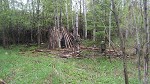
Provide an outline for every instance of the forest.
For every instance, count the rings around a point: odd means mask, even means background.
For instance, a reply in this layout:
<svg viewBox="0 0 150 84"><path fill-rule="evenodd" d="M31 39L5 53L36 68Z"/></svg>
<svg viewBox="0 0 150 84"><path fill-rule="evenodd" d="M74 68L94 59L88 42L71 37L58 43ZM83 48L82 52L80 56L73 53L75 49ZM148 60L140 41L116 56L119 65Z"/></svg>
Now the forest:
<svg viewBox="0 0 150 84"><path fill-rule="evenodd" d="M149 64L150 46L150 0L0 0L0 84L150 84L150 68Z"/></svg>

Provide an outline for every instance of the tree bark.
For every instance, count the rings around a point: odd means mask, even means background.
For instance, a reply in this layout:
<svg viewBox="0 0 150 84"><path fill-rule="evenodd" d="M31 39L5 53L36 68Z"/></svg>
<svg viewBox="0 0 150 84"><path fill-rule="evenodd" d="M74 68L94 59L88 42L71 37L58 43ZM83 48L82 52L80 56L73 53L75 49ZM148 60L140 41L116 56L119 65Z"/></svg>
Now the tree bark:
<svg viewBox="0 0 150 84"><path fill-rule="evenodd" d="M93 40L95 43L96 39L96 32L95 19L95 5L94 7L95 0L92 0L93 13L93 18L92 16L94 24L93 25L94 29L93 27ZM94 46L95 48L95 45Z"/></svg>
<svg viewBox="0 0 150 84"><path fill-rule="evenodd" d="M30 12L29 10L30 14L30 21L31 25L30 30L31 33L30 38L32 39L30 39L32 43L33 41L33 34L34 22L34 18L33 20L34 16L34 5L33 7L34 3L33 5L33 0L31 0L31 6L30 4L29 6ZM30 0L27 0L28 5ZM32 10L31 8L32 5Z"/></svg>
<svg viewBox="0 0 150 84"><path fill-rule="evenodd" d="M61 31L62 23L62 7L60 7L60 15L59 18L60 16L59 20L60 22L59 25Z"/></svg>
<svg viewBox="0 0 150 84"><path fill-rule="evenodd" d="M111 8L109 15L109 48L110 50L111 42L111 25L112 21L111 23L112 14L112 10L111 12L112 8L112 3L110 1L110 10Z"/></svg>
<svg viewBox="0 0 150 84"><path fill-rule="evenodd" d="M40 11L39 7L40 5L40 0L37 0L37 11L36 9L37 13L37 26L38 24L37 37L38 43L38 47L40 47L41 39L41 33L40 24L39 26L40 22L39 20L41 19L39 19L40 13L39 15Z"/></svg>
<svg viewBox="0 0 150 84"><path fill-rule="evenodd" d="M58 7L59 9L58 5L58 1L56 0L56 10L57 22L57 28L60 28L59 18L58 11Z"/></svg>
<svg viewBox="0 0 150 84"><path fill-rule="evenodd" d="M137 8L135 8L131 11L133 11L133 22L135 26L136 32L136 47L135 45L136 52L138 59L138 64L137 62L138 66L138 74L139 84L141 84L141 47L139 33L139 29L137 25L137 21L139 24L139 17L138 15L138 20L135 18L137 17L135 11L136 13L135 9Z"/></svg>
<svg viewBox="0 0 150 84"><path fill-rule="evenodd" d="M78 3L76 1L76 19L75 23L76 27L74 29L74 39L75 37L74 44L75 42L74 46L75 44L74 48L75 46L74 50L75 48L75 53L78 54L79 54L80 50L79 48L80 48L79 44L79 40L78 27L79 26L78 23Z"/></svg>
<svg viewBox="0 0 150 84"><path fill-rule="evenodd" d="M67 21L67 28L69 31L69 24L68 11L68 1L66 0L66 15L67 19L66 17Z"/></svg>
<svg viewBox="0 0 150 84"><path fill-rule="evenodd" d="M4 24L1 24L0 27L2 27L2 43L4 44L2 44L4 48L6 48L6 44L5 35L5 31ZM0 0L0 5L2 8L2 0ZM5 11L2 9L0 9L0 12Z"/></svg>
<svg viewBox="0 0 150 84"><path fill-rule="evenodd" d="M149 55L149 39L150 41L149 36L149 32L148 23L148 19L147 15L148 17L147 4L147 0L145 0L143 1L144 7L143 6L144 12L144 27L146 30L146 50L144 58L144 84L148 84L148 69Z"/></svg>
<svg viewBox="0 0 150 84"><path fill-rule="evenodd" d="M3 25L2 28L3 26L2 33L3 46L5 49L8 45L7 41L6 37L7 39L6 34L6 30L5 29L9 26L9 22L8 24L7 21L5 19L2 21L5 21L3 22L7 24L1 24ZM2 11L6 11L6 13L8 9L9 11L9 1L7 0L3 0L4 6L4 7ZM4 18L6 18L5 16Z"/></svg>
<svg viewBox="0 0 150 84"><path fill-rule="evenodd" d="M113 12L116 24L119 34L120 42L120 47L122 52L123 60L124 74L125 84L129 84L128 79L127 69L126 58L125 47L125 43L124 38L121 31L119 21L118 14L116 9L114 0L111 0L112 4Z"/></svg>
<svg viewBox="0 0 150 84"><path fill-rule="evenodd" d="M57 27L57 7L56 0L53 0L54 8L55 6L54 13L54 17L53 15L54 19L54 27Z"/></svg>
<svg viewBox="0 0 150 84"><path fill-rule="evenodd" d="M87 22L86 11L87 11L86 8L86 2L87 1L83 0L83 7L84 19L84 25L85 29L84 27L85 30L84 35L85 33L84 37L85 35L85 39L87 39Z"/></svg>

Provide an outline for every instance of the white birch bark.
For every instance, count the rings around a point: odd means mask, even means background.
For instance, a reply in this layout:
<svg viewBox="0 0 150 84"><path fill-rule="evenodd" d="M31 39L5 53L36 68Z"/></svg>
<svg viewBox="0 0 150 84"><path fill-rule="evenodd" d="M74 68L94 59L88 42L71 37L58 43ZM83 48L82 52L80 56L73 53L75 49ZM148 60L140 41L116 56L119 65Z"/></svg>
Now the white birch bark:
<svg viewBox="0 0 150 84"><path fill-rule="evenodd" d="M111 4L110 9L111 9L109 15L109 49L111 45L110 42L111 44L111 26L112 28L111 24L112 22L111 21L112 15L111 17L112 14L112 10L111 12L112 8L112 1L111 3L110 6Z"/></svg>
<svg viewBox="0 0 150 84"><path fill-rule="evenodd" d="M84 23L85 27L84 25L85 29L85 39L87 39L87 22L86 11L87 11L86 6L86 2L87 1L83 0L83 7L84 19Z"/></svg>
<svg viewBox="0 0 150 84"><path fill-rule="evenodd" d="M66 5L65 3L66 9L66 14L67 24L67 28L69 31L69 27L68 14L68 4L67 0L66 1Z"/></svg>

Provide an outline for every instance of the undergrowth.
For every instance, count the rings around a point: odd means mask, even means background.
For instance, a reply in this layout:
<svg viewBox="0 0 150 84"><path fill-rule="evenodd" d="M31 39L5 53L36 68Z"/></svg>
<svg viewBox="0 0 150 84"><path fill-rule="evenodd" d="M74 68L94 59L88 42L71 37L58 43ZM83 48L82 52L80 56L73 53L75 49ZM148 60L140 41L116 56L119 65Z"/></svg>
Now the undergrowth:
<svg viewBox="0 0 150 84"><path fill-rule="evenodd" d="M81 58L83 59L72 58L66 59L51 55L51 54L44 52L33 52L33 50L37 47L29 47L17 46L19 47L13 46L10 50L2 49L4 48L0 47L0 78L4 80L6 83L11 84L124 84L123 72L122 61L121 59L112 59L112 62L110 63L109 59L105 58L106 57L101 56L94 58ZM134 61L130 60L128 62L128 70L129 80L130 84L138 84L138 80L137 69L135 65Z"/></svg>

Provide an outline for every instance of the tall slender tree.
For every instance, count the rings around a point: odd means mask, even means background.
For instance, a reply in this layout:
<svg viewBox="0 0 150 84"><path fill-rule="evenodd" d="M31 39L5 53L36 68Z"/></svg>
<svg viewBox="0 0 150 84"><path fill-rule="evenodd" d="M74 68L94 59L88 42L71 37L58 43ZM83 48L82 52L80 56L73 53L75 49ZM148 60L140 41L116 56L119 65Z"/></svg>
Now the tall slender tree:
<svg viewBox="0 0 150 84"><path fill-rule="evenodd" d="M77 55L80 51L79 40L78 27L79 27L78 20L78 2L76 2L76 11L75 9L76 17L75 23L74 34L74 38L75 38L74 42L75 44L74 43L75 47L74 50L75 48L75 53L77 53Z"/></svg>
<svg viewBox="0 0 150 84"><path fill-rule="evenodd" d="M87 16L86 12L87 12L86 6L86 2L87 1L83 0L83 7L84 19L84 30L85 28L84 32L85 30L84 34L86 35L84 35L86 40L87 38Z"/></svg>
<svg viewBox="0 0 150 84"><path fill-rule="evenodd" d="M69 31L69 22L68 9L68 0L66 0L65 7L66 5L66 14L67 24L67 28Z"/></svg>
<svg viewBox="0 0 150 84"><path fill-rule="evenodd" d="M37 39L38 43L39 48L40 47L41 41L41 34L40 21L40 0L37 0L37 8L36 9L37 15L36 19L37 17L37 26L38 28L37 33L37 37L38 41Z"/></svg>
<svg viewBox="0 0 150 84"><path fill-rule="evenodd" d="M124 37L121 31L119 19L118 12L117 12L114 0L111 0L113 12L116 24L118 32L119 32L120 46L121 52L122 50L123 62L124 72L125 84L129 84L128 79L127 67L126 60L125 46L125 44Z"/></svg>
<svg viewBox="0 0 150 84"><path fill-rule="evenodd" d="M112 3L110 1L110 10L111 8L109 15L109 47L110 49L111 37L111 30L112 24L111 26L112 22L111 19L112 21Z"/></svg>
<svg viewBox="0 0 150 84"><path fill-rule="evenodd" d="M95 17L95 0L92 0L92 5L93 11L92 9L93 15L92 19L93 17L93 41L96 41L96 30ZM94 46L95 48L95 45Z"/></svg>
<svg viewBox="0 0 150 84"><path fill-rule="evenodd" d="M146 50L144 58L144 84L148 84L148 69L149 55L149 45L150 41L149 43L150 38L149 33L148 20L148 10L147 6L148 8L147 4L147 0L143 0L144 8L143 6L144 14L144 26L146 33Z"/></svg>
<svg viewBox="0 0 150 84"><path fill-rule="evenodd" d="M6 48L8 44L8 42L7 43L6 30L8 28L9 24L7 20L8 20L8 16L10 15L8 14L9 13L9 1L8 0L2 0L2 5L3 5L3 8L2 9L3 9L2 11L3 11L3 13L5 12L7 14L4 15L4 17L2 17L3 18L3 24L2 24L3 29L2 30L3 47ZM8 16L7 16L8 15Z"/></svg>
<svg viewBox="0 0 150 84"><path fill-rule="evenodd" d="M137 17L134 15L134 19L136 30L136 34L137 46L136 45L137 49L136 47L137 51L138 63L138 73L139 83L141 84L141 47L139 35L139 28L137 28L137 23L135 18ZM139 17L138 16L138 18L139 18Z"/></svg>

